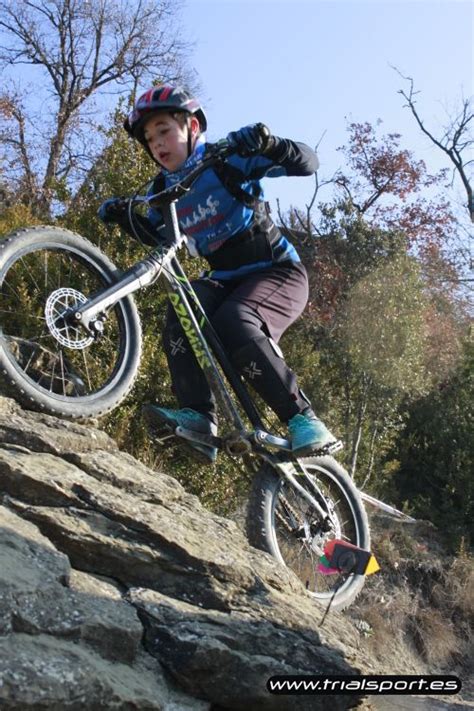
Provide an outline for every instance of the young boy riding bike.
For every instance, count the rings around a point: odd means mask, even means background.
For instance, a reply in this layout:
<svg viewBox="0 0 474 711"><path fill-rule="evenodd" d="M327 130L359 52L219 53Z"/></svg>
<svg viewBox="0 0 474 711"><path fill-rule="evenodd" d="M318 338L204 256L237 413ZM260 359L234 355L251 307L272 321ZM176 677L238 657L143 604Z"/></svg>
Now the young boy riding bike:
<svg viewBox="0 0 474 711"><path fill-rule="evenodd" d="M280 232L267 213L259 180L264 177L313 175L319 166L316 154L304 144L272 136L264 124L253 124L228 134L227 141L237 151L225 161L224 169L209 168L200 175L189 192L176 203L180 229L188 236L190 251L205 258L211 269L191 283L205 311L236 368L289 429L293 453L302 457L337 440L312 411L310 402L298 387L295 375L286 364L278 344L283 333L304 310L308 296L307 274L294 247ZM207 118L197 100L181 88L162 84L151 88L138 99L124 126L129 135L141 143L161 169L152 186L152 194L181 181L202 159L209 145L205 141ZM162 339L179 408L175 410L151 405L145 407L148 421L215 435L217 431L215 399L170 303ZM105 223L116 223L135 236L122 200L113 198L100 205L99 216ZM155 245L160 242L163 225L160 210L150 208L147 218L139 219L143 241ZM191 443L195 451L207 462L215 462L217 448L198 443Z"/></svg>

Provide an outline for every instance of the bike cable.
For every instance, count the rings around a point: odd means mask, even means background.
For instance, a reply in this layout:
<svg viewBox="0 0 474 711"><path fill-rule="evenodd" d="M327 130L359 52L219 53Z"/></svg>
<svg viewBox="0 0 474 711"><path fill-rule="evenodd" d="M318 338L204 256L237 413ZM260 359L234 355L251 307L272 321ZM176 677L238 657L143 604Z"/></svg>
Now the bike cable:
<svg viewBox="0 0 474 711"><path fill-rule="evenodd" d="M136 215L134 213L134 203L138 197L143 197L143 204L148 203L152 196L148 194L148 187L154 182L152 181L148 181L141 185L133 195L127 201L127 215L130 226L136 239L145 250L148 255L152 254L152 250L149 245L143 242L140 232L148 237L153 241L156 241L156 235L139 222Z"/></svg>
<svg viewBox="0 0 474 711"><path fill-rule="evenodd" d="M334 589L328 605L321 620L319 624L320 628L322 626L331 608L333 602L337 593L342 586L346 581L347 578L343 578L335 587ZM350 569L344 569L341 571L348 575L355 574L357 569L357 559L352 555Z"/></svg>

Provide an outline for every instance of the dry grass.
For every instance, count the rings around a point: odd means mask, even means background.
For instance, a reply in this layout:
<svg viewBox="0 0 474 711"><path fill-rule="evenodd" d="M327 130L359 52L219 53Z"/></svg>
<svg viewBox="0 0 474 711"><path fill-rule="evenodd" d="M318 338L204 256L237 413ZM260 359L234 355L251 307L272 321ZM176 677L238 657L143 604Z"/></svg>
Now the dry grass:
<svg viewBox="0 0 474 711"><path fill-rule="evenodd" d="M432 593L433 597L433 601L439 608L449 608L455 616L471 619L474 617L474 563L473 559L467 556L462 556L454 560L446 573L446 577L442 584L434 585Z"/></svg>
<svg viewBox="0 0 474 711"><path fill-rule="evenodd" d="M453 625L439 610L433 609L419 609L415 617L412 622L412 632L415 643L422 657L430 666L439 667L444 667L451 664L460 651L461 647L461 643L457 635Z"/></svg>
<svg viewBox="0 0 474 711"><path fill-rule="evenodd" d="M465 550L456 558L448 556L442 545L442 536L430 524L418 523L414 526L395 525L383 520L373 527L373 549L382 571L369 579L359 598L351 608L349 614L368 623L372 629L365 636L364 643L381 665L391 659L408 671L415 665L435 673L458 668L467 673L474 639L474 561Z"/></svg>
<svg viewBox="0 0 474 711"><path fill-rule="evenodd" d="M402 583L396 590L388 589L382 577L378 577L366 586L365 590L360 599L352 609L352 614L365 621L371 626L372 632L368 640L368 645L375 656L382 658L387 655L387 645L395 641L402 643L406 630L406 621L412 618L418 608L418 601L408 587Z"/></svg>

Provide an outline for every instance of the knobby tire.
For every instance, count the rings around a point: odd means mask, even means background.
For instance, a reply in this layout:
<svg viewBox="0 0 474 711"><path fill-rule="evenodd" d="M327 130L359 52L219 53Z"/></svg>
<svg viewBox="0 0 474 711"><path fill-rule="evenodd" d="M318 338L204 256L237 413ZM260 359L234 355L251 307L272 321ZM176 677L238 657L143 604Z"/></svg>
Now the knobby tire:
<svg viewBox="0 0 474 711"><path fill-rule="evenodd" d="M130 296L121 300L109 311L102 340L92 342L87 347L72 349L59 343L48 328L44 312L49 294L64 292L70 306L79 292L85 298L115 282L120 273L110 259L88 240L66 229L48 226L39 226L19 230L0 240L0 375L6 386L3 391L12 395L28 408L71 419L97 417L113 410L125 397L132 387L138 369L142 342L140 321L134 301ZM78 342L87 335L74 328L64 328L64 334Z"/></svg>

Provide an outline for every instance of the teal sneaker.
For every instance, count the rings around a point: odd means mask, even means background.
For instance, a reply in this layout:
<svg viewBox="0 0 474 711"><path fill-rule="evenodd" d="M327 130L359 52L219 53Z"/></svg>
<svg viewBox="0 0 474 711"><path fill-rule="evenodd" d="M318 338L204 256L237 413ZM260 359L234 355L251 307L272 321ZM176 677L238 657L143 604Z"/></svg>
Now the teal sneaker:
<svg viewBox="0 0 474 711"><path fill-rule="evenodd" d="M330 444L334 443L338 440L326 427L323 422L312 413L298 414L292 417L288 423L292 446L292 453L298 456L303 456L311 453L312 451L321 449Z"/></svg>
<svg viewBox="0 0 474 711"><path fill-rule="evenodd" d="M156 434L159 429L166 425L174 431L178 426L201 433L217 436L217 426L204 415L190 408L186 408L175 410L157 406L150 404L146 404L142 410L143 414L147 422L152 435ZM189 446L192 452L201 462L208 463L215 463L217 456L217 448L199 443L195 443L188 440L182 439L182 442Z"/></svg>

